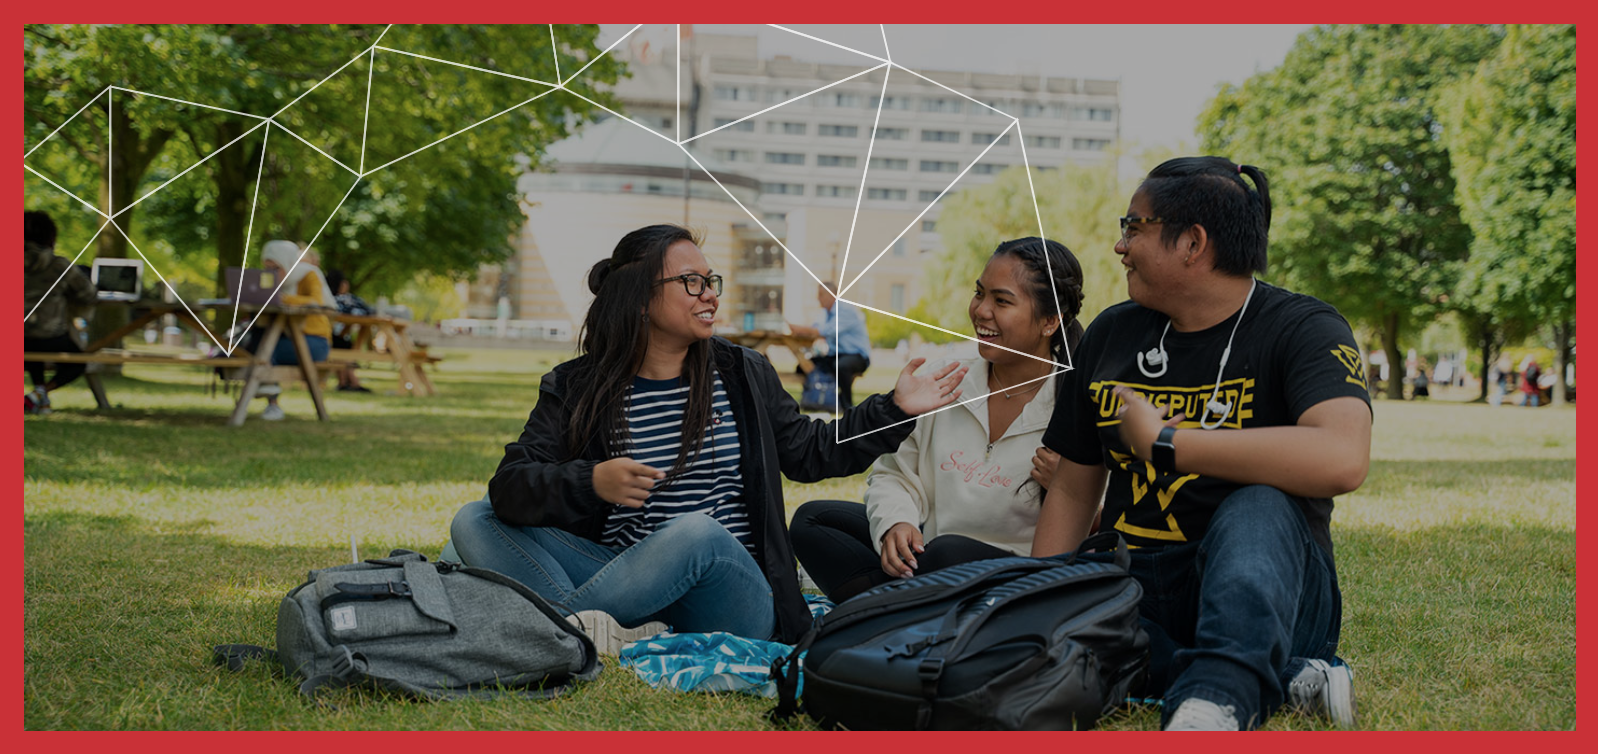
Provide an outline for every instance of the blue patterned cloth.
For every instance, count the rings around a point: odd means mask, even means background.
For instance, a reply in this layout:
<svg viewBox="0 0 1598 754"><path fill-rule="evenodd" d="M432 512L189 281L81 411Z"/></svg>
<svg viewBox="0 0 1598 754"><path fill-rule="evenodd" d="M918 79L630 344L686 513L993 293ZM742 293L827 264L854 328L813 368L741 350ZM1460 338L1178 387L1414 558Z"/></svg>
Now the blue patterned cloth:
<svg viewBox="0 0 1598 754"><path fill-rule="evenodd" d="M776 685L770 674L770 665L792 653L792 647L782 643L748 639L723 632L680 634L668 632L624 646L619 655L622 667L630 668L643 680L656 689L665 688L681 691L719 692L736 691L771 698L776 697ZM805 595L813 617L823 615L834 606L823 598Z"/></svg>

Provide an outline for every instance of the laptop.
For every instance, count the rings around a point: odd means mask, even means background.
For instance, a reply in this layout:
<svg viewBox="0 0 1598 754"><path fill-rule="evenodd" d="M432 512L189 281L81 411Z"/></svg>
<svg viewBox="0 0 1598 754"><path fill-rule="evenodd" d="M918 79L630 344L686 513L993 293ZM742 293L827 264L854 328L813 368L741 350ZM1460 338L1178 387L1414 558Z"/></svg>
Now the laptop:
<svg viewBox="0 0 1598 754"><path fill-rule="evenodd" d="M281 304L281 291L276 291L279 281L277 276L270 272L257 268L228 267L225 272L227 291L231 301L261 306L273 304Z"/></svg>
<svg viewBox="0 0 1598 754"><path fill-rule="evenodd" d="M140 299L142 276L142 261L137 259L107 258L98 258L93 261L90 274L91 280L97 290L97 299L103 301L136 302Z"/></svg>

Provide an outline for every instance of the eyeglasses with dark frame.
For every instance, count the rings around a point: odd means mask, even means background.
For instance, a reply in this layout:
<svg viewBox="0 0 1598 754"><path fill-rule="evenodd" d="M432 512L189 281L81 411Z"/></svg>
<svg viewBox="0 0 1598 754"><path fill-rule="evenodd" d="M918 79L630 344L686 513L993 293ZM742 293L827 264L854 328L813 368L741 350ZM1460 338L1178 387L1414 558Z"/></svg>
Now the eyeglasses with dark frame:
<svg viewBox="0 0 1598 754"><path fill-rule="evenodd" d="M1118 218L1121 231L1121 237L1123 241L1129 239L1128 231L1133 224L1160 224L1166 221L1161 217L1153 217L1123 216Z"/></svg>
<svg viewBox="0 0 1598 754"><path fill-rule="evenodd" d="M723 289L723 275L711 275L707 276L696 273L688 273L682 275L664 278L656 282L656 285L663 285L671 281L681 281L687 294L698 298L703 295L707 287L713 289L717 296L721 296Z"/></svg>

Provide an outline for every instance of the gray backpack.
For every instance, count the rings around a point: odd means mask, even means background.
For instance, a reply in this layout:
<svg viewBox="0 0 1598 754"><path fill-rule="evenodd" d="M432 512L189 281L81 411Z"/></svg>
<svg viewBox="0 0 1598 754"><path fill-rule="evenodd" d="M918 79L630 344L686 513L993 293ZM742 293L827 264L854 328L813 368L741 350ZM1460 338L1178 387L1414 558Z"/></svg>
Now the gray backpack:
<svg viewBox="0 0 1598 754"><path fill-rule="evenodd" d="M239 671L247 658L275 656L288 672L304 679L299 690L310 696L323 687L366 685L434 699L507 693L543 699L561 693L577 681L593 680L602 668L591 640L560 616L543 598L515 580L492 571L449 563L429 563L421 553L396 549L386 558L316 570L282 600L278 612L276 653L251 645L220 645L213 650L217 662Z"/></svg>

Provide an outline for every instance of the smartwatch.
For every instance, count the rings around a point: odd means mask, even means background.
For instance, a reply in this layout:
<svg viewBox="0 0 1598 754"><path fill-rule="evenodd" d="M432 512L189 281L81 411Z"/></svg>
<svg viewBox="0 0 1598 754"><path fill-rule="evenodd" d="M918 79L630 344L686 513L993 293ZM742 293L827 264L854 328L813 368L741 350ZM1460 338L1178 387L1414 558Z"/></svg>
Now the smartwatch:
<svg viewBox="0 0 1598 754"><path fill-rule="evenodd" d="M1176 471L1174 459L1174 450L1173 438L1178 428L1171 426L1163 427L1152 445L1151 462L1154 469L1163 473L1172 473Z"/></svg>

